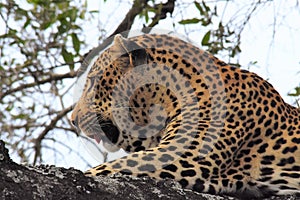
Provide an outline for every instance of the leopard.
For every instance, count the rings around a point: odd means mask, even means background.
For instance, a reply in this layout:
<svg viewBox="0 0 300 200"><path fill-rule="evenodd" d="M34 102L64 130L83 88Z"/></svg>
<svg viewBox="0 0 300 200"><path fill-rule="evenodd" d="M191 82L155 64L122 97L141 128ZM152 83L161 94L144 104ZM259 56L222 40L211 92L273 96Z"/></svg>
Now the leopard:
<svg viewBox="0 0 300 200"><path fill-rule="evenodd" d="M300 194L300 109L285 102L280 95L269 82L252 72L227 64L211 54L190 42L169 34L144 34L129 38L116 34L113 39L112 44L94 60L87 76L83 92L73 110L70 120L75 127L89 137L102 142L104 146L112 152L122 148L129 154L121 158L101 164L87 171L86 176L106 176L118 173L138 177L148 176L157 180L172 179L179 183L182 187L203 193L220 194L257 198L275 195Z"/></svg>

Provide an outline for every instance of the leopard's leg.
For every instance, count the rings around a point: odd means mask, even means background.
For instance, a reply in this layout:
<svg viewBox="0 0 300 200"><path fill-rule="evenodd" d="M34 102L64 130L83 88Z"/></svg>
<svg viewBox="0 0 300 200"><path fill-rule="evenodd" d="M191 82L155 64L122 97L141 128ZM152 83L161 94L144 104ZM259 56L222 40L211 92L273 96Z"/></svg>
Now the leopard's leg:
<svg viewBox="0 0 300 200"><path fill-rule="evenodd" d="M176 180L185 188L189 188L198 192L203 192L213 194L221 194L221 193L241 196L242 194L245 200L246 197L259 197L263 195L259 190L258 185L256 182L240 172L226 176L225 172L223 175L216 171L217 166L213 167L208 163L214 165L213 154L210 154L197 162L192 161L198 159L190 155L194 152L192 151L187 151L184 153L178 153L170 154L168 150L172 150L175 146L169 145L155 148L146 151L134 153L120 159L103 164L93 168L86 172L87 175L96 176L107 175L117 173L132 175L137 177L146 176L161 180L166 178L170 178ZM263 188L263 183L259 185Z"/></svg>
<svg viewBox="0 0 300 200"><path fill-rule="evenodd" d="M145 151L136 152L120 159L103 164L93 168L86 172L87 175L97 176L118 173L127 174L135 176L148 176L159 180L169 178L176 180L184 187L192 189L199 192L206 192L214 194L219 193L234 193L238 190L243 191L249 182L249 178L243 174L241 174L237 171L233 173L229 177L221 172L220 166L226 166L231 167L227 164L230 157L226 159L222 158L222 151L226 152L227 149L220 150L218 143L223 138L217 137L214 128L208 129L208 122L202 121L197 127L196 132L191 131L187 133L182 127L172 126L172 122L167 130L158 147L152 148ZM184 129L188 129L187 125Z"/></svg>
<svg viewBox="0 0 300 200"><path fill-rule="evenodd" d="M246 139L238 151L236 151L233 157L233 160L226 168L225 165L220 164L221 176L226 176L228 180L222 179L220 180L227 182L229 186L232 182L234 187L223 187L226 191L222 191L226 193L232 193L233 190L236 193L241 193L245 196L253 195L260 197L273 195L300 194L300 183L298 177L300 177L300 172L292 164L300 162L299 151L295 148L293 152L283 154L285 146L275 150L273 149L272 140L266 137L260 136L263 142L259 145L253 145L254 138ZM287 146L292 146L290 139L286 136L287 141ZM231 183L227 181L231 179Z"/></svg>

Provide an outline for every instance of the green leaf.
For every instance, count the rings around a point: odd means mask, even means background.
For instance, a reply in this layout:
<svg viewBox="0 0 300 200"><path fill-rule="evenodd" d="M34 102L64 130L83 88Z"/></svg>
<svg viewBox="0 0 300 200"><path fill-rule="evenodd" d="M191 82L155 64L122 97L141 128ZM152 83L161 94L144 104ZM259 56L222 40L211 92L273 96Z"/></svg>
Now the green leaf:
<svg viewBox="0 0 300 200"><path fill-rule="evenodd" d="M198 2L194 2L195 5L198 10L199 10L200 14L200 15L204 15L204 12L201 6Z"/></svg>
<svg viewBox="0 0 300 200"><path fill-rule="evenodd" d="M68 63L70 70L73 70L74 68L74 61L73 63L74 58L73 54L67 51L65 47L63 47L62 50L62 54L63 58L67 65Z"/></svg>
<svg viewBox="0 0 300 200"><path fill-rule="evenodd" d="M4 109L9 112L14 108L14 104L10 104Z"/></svg>
<svg viewBox="0 0 300 200"><path fill-rule="evenodd" d="M14 114L10 115L14 118L12 119L27 119L28 117L28 115L27 114L19 113L21 114L13 115Z"/></svg>
<svg viewBox="0 0 300 200"><path fill-rule="evenodd" d="M149 20L149 18L148 11L146 9L145 12L145 20L147 24Z"/></svg>
<svg viewBox="0 0 300 200"><path fill-rule="evenodd" d="M27 18L26 21L23 26L24 30L29 24L30 26L31 20L32 19Z"/></svg>
<svg viewBox="0 0 300 200"><path fill-rule="evenodd" d="M62 2L57 2L57 5L60 11L61 9L62 11L67 9L67 7L68 9L70 5L69 1L60 1Z"/></svg>
<svg viewBox="0 0 300 200"><path fill-rule="evenodd" d="M300 87L297 87L295 88L296 92L294 93L290 93L287 95L295 97L300 96Z"/></svg>
<svg viewBox="0 0 300 200"><path fill-rule="evenodd" d="M48 22L42 23L40 28L42 29L40 30L45 30L50 27L53 23L50 21L46 21Z"/></svg>
<svg viewBox="0 0 300 200"><path fill-rule="evenodd" d="M77 34L73 33L71 34L73 46L76 53L79 54L80 46L80 40L78 38Z"/></svg>
<svg viewBox="0 0 300 200"><path fill-rule="evenodd" d="M68 11L68 15L69 17L72 22L75 22L77 18L78 9L74 7Z"/></svg>
<svg viewBox="0 0 300 200"><path fill-rule="evenodd" d="M87 0L85 0L83 6L82 4L82 8L78 16L80 19L84 19L87 11L87 7L88 5ZM79 10L78 11L79 13Z"/></svg>
<svg viewBox="0 0 300 200"><path fill-rule="evenodd" d="M204 36L201 43L203 46L208 46L209 44L210 37L211 35L211 31L208 31Z"/></svg>
<svg viewBox="0 0 300 200"><path fill-rule="evenodd" d="M210 7L208 7L205 3L205 1L202 1L203 7L204 7L206 12L208 13L210 11Z"/></svg>
<svg viewBox="0 0 300 200"><path fill-rule="evenodd" d="M182 25L187 24L195 24L201 21L199 20L201 19L195 18L191 18L193 19L187 19L179 21L179 24L184 24Z"/></svg>
<svg viewBox="0 0 300 200"><path fill-rule="evenodd" d="M89 12L90 14L95 13L99 13L99 11L97 10L90 10Z"/></svg>

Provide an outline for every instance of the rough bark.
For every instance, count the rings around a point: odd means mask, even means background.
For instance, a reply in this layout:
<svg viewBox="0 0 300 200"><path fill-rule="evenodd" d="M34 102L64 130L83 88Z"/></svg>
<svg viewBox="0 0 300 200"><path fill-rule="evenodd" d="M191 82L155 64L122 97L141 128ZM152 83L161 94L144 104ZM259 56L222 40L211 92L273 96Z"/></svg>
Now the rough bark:
<svg viewBox="0 0 300 200"><path fill-rule="evenodd" d="M179 184L172 180L156 181L148 177L138 178L121 175L116 175L108 177L103 177L93 178L87 177L80 171L72 168L68 169L48 165L32 166L26 166L15 163L10 158L4 142L0 140L0 200L21 199L54 199L58 200L73 199L79 200L84 199L107 199L112 200L117 199L127 200L141 199L148 200L158 199L199 200L236 200L236 198L223 196L218 196L205 194L201 194L188 190L182 189ZM298 198L292 196L286 197L272 197L268 199L280 199L293 200Z"/></svg>

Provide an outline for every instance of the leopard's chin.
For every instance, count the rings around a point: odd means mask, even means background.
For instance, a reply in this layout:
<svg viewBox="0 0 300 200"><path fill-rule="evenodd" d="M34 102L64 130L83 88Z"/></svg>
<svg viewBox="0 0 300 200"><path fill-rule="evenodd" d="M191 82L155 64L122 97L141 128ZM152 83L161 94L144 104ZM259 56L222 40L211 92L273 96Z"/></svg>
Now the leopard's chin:
<svg viewBox="0 0 300 200"><path fill-rule="evenodd" d="M105 149L106 150L109 152L115 152L121 149L115 144L112 144L104 134L104 132L100 133L99 133L92 135L94 136L88 136L93 139L94 139L96 143L102 145Z"/></svg>
<svg viewBox="0 0 300 200"><path fill-rule="evenodd" d="M117 146L118 145L112 144L109 142L105 142L103 139L102 141L103 147L109 152L115 152L119 150L121 149Z"/></svg>

